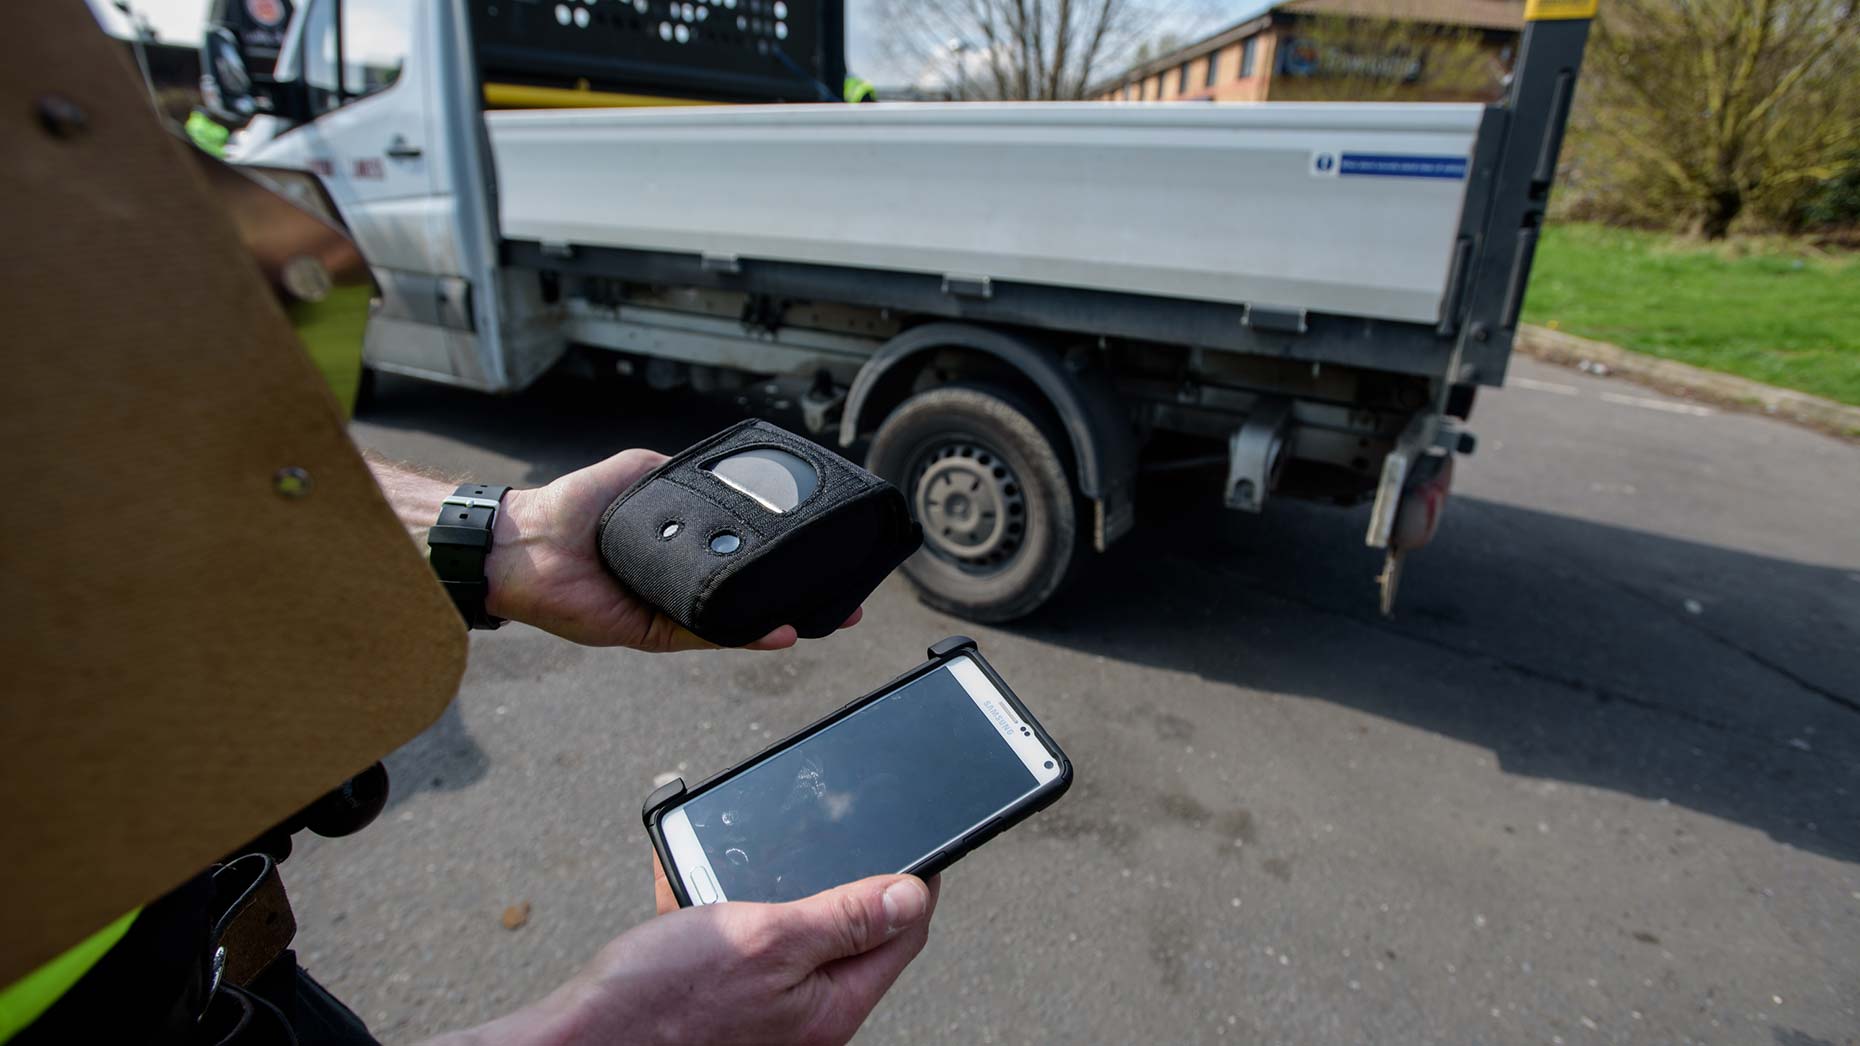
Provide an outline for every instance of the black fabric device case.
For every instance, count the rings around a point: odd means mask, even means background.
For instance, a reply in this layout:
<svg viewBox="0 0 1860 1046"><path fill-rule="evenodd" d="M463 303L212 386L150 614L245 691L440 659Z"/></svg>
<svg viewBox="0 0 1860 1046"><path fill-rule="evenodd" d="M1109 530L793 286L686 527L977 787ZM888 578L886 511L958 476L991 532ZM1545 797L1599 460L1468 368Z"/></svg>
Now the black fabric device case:
<svg viewBox="0 0 1860 1046"><path fill-rule="evenodd" d="M690 447L642 478L613 502L601 519L597 540L602 562L624 585L698 636L723 646L744 646L784 624L793 624L804 639L829 636L898 565L921 545L921 529L912 521L903 495L893 485L814 443L763 421L750 419ZM760 448L784 450L806 461L817 471L818 487L790 511L776 512L719 479L706 467L734 454ZM727 554L712 550L713 539L725 533L738 537L741 545Z"/></svg>
<svg viewBox="0 0 1860 1046"><path fill-rule="evenodd" d="M1029 801L973 829L954 844L902 872L926 878L941 871L1003 831L1051 805L1069 789L1073 780L1073 766L1055 741L981 654L974 638L953 635L929 647L928 660L730 768L688 787L680 777L654 790L643 803L642 818L670 886L681 908L693 905L665 841L661 825L664 815L675 807L721 783L774 752L787 748L835 723L882 696L960 656L968 655L1061 764L1059 777L1042 792L1034 794Z"/></svg>

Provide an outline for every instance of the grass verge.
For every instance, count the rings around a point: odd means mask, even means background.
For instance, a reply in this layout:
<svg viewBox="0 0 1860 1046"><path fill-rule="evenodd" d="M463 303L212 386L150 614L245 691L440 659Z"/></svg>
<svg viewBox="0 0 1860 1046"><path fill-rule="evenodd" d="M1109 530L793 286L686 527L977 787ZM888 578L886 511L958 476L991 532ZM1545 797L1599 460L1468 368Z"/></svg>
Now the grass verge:
<svg viewBox="0 0 1860 1046"><path fill-rule="evenodd" d="M1525 321L1634 350L1860 406L1860 257L1828 254L1782 240L1750 240L1708 245L1664 235L1578 223L1548 226L1539 245L1524 310Z"/></svg>

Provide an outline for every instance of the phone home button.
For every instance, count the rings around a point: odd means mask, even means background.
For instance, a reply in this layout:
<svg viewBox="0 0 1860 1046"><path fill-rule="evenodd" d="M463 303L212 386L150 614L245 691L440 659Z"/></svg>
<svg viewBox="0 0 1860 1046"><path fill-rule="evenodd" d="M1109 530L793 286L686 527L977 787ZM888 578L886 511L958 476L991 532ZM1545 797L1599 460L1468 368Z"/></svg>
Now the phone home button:
<svg viewBox="0 0 1860 1046"><path fill-rule="evenodd" d="M691 881L697 902L701 904L708 904L716 902L718 898L716 887L708 870L700 867L692 870Z"/></svg>

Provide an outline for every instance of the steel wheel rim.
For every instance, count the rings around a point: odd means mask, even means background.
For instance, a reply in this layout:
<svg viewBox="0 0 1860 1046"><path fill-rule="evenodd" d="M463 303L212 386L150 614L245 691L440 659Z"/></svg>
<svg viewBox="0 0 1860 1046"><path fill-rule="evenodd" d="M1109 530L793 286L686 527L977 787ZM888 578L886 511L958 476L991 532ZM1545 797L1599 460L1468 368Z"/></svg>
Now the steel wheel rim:
<svg viewBox="0 0 1860 1046"><path fill-rule="evenodd" d="M1025 544L1027 532L1025 491L1017 475L997 451L971 439L954 439L933 444L918 454L910 473L913 509L925 532L925 548L935 556L969 573L990 574L1004 569Z"/></svg>

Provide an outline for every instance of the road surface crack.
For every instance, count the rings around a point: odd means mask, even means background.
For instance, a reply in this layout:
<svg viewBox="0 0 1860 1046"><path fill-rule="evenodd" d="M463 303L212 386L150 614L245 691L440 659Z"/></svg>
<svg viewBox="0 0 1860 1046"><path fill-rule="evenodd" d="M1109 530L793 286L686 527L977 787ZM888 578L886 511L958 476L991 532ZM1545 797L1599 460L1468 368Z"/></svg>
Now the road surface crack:
<svg viewBox="0 0 1860 1046"><path fill-rule="evenodd" d="M1556 550L1566 562L1581 564L1594 581L1639 600L1699 634L1744 657L1756 665L1787 680L1803 690L1849 712L1860 713L1860 701L1827 688L1803 676L1792 669L1705 626L1688 615L1676 614L1669 603L1629 583L1622 581L1599 569L1584 557L1573 555L1566 546Z"/></svg>
<svg viewBox="0 0 1860 1046"><path fill-rule="evenodd" d="M1522 677L1555 685L1587 697L1598 704L1619 703L1628 707L1673 719L1756 744L1785 750L1795 757L1829 761L1831 757L1819 751L1807 751L1776 738L1742 729L1730 722L1651 699L1483 651L1463 647L1446 640L1417 633L1355 613L1326 606L1283 592L1263 592L1268 595L1318 613L1352 622L1370 630L1442 651L1472 662L1482 663Z"/></svg>
<svg viewBox="0 0 1860 1046"><path fill-rule="evenodd" d="M1655 608L1691 630L1742 656L1758 666L1787 680L1803 690L1849 712L1860 713L1860 701L1828 689L1764 655L1685 616L1673 612L1666 602L1634 586L1597 573L1595 579L1607 586L1634 597Z"/></svg>

